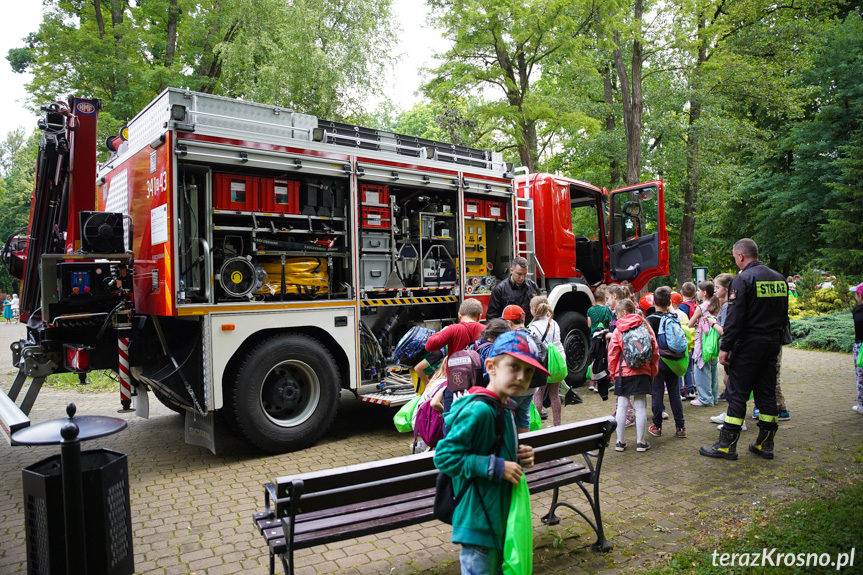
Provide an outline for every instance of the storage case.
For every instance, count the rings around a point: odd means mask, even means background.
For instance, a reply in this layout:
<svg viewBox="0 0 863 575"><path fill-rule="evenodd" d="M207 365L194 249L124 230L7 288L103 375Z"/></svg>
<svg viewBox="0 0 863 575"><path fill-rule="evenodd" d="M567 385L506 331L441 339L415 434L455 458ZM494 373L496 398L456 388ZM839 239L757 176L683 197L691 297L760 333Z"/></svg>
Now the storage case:
<svg viewBox="0 0 863 575"><path fill-rule="evenodd" d="M360 188L361 192L361 202L364 204L378 204L380 205L389 206L389 187L384 185L361 184Z"/></svg>
<svg viewBox="0 0 863 575"><path fill-rule="evenodd" d="M506 220L506 205L504 202L500 202L488 200L489 201L485 201L485 217L497 220Z"/></svg>
<svg viewBox="0 0 863 575"><path fill-rule="evenodd" d="M391 229L391 224L390 209L388 208L362 206L361 227L365 228L382 229Z"/></svg>
<svg viewBox="0 0 863 575"><path fill-rule="evenodd" d="M214 174L215 186L214 208L218 210L243 211L256 211L258 207L258 195L259 179L254 177L230 174Z"/></svg>
<svg viewBox="0 0 863 575"><path fill-rule="evenodd" d="M261 196L261 201L259 209L264 212L275 213L296 214L300 214L299 203L299 194L300 182L296 181L277 179L263 178L260 180Z"/></svg>
<svg viewBox="0 0 863 575"><path fill-rule="evenodd" d="M464 217L474 218L481 217L486 217L485 212L485 201L472 199L464 199Z"/></svg>
<svg viewBox="0 0 863 575"><path fill-rule="evenodd" d="M391 235L387 232L367 232L362 234L361 239L362 251L381 252L390 253L391 249Z"/></svg>
<svg viewBox="0 0 863 575"><path fill-rule="evenodd" d="M360 261L360 280L362 288L367 290L372 289L384 288L392 270L392 260L390 254L365 254Z"/></svg>

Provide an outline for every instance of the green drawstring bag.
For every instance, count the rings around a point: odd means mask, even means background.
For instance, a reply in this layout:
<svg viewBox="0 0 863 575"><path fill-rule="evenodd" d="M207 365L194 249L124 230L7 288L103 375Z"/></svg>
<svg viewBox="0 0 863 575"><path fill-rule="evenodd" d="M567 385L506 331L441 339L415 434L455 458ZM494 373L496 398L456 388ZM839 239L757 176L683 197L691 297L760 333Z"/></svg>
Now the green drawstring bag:
<svg viewBox="0 0 863 575"><path fill-rule="evenodd" d="M555 383L564 380L568 374L568 370L565 359L555 345L552 344L547 346L548 356L548 367L549 377L547 378L547 382Z"/></svg>
<svg viewBox="0 0 863 575"><path fill-rule="evenodd" d="M857 360L856 362L856 366L860 368L863 368L863 347L861 347L861 348L858 352Z"/></svg>
<svg viewBox="0 0 863 575"><path fill-rule="evenodd" d="M412 424L414 412L417 408L421 398L420 396L417 396L407 403L403 405L395 415L393 419L396 429L400 432L409 432L413 430Z"/></svg>
<svg viewBox="0 0 863 575"><path fill-rule="evenodd" d="M530 408L530 414L529 431L535 431L541 429L541 420L540 415L533 401L531 401Z"/></svg>
<svg viewBox="0 0 863 575"><path fill-rule="evenodd" d="M711 327L711 329L707 332L702 334L702 357L703 361L708 362L718 357L719 353L719 335L717 331Z"/></svg>
<svg viewBox="0 0 863 575"><path fill-rule="evenodd" d="M529 490L524 476L522 476L518 483L513 489L511 503L507 520L503 557L503 575L531 575L533 571L533 529Z"/></svg>
<svg viewBox="0 0 863 575"><path fill-rule="evenodd" d="M689 362L689 354L685 354L682 358L676 359L672 359L662 356L660 358L671 370L676 375L680 377L684 376L688 368Z"/></svg>

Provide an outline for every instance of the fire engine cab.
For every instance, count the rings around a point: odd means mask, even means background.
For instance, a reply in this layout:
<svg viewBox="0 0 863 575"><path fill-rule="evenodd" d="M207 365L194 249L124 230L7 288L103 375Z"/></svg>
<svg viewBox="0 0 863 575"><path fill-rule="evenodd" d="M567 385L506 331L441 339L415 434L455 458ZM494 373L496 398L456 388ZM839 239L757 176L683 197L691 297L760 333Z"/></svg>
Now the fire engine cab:
<svg viewBox="0 0 863 575"><path fill-rule="evenodd" d="M29 230L8 240L2 259L22 284L21 310L28 337L13 345L13 363L20 371L8 394L0 394L0 424L7 436L30 423L27 415L46 376L60 372L77 372L84 383L90 370L113 370L121 380L121 409L148 418L150 396L186 417L186 441L215 449L213 413L222 409L229 426L248 442L269 453L301 449L315 443L334 422L342 390L367 401L396 407L415 395L414 381L391 360L395 349L415 325L437 330L455 321L463 298L477 298L486 307L495 284L508 278L513 257L528 258L530 276L547 294L562 329L571 385L584 382L589 332L585 316L597 284L627 280L637 289L669 269L661 180L610 192L578 180L516 170L497 153L324 120L282 108L168 88L130 121L123 135L108 140L112 156L97 168L94 153L98 101L74 97L47 107ZM15 402L30 379L22 402Z"/></svg>

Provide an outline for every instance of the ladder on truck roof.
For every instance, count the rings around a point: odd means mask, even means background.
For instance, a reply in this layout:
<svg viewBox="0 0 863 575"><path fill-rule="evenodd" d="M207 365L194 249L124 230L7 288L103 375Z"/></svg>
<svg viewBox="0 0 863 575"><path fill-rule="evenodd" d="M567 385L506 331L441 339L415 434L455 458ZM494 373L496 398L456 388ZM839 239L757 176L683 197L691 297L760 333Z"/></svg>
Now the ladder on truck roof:
<svg viewBox="0 0 863 575"><path fill-rule="evenodd" d="M530 196L527 185L517 188L515 200L515 247L516 255L526 258L528 262L528 276L538 283L542 289L545 289L545 274L536 256L535 241L535 226L533 200Z"/></svg>

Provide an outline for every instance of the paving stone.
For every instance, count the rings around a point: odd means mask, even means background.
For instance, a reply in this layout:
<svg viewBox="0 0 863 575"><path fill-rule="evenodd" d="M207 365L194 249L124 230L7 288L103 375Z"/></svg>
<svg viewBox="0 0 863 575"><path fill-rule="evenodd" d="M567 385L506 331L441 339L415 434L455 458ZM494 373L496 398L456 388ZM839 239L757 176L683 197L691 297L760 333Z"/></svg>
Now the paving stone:
<svg viewBox="0 0 863 575"><path fill-rule="evenodd" d="M609 451L604 463L600 497L605 528L615 550L604 556L589 549L596 536L579 516L564 508L557 513L562 523L550 528L539 523L548 508L552 494L543 492L533 498L537 574L598 575L633 571L661 564L663 555L693 545L695 535L711 531L731 519L734 506L745 505L754 510L791 498L808 498L823 485L856 478L863 437L860 416L851 411L854 391L849 355L785 349L782 385L794 420L780 423L775 460L768 462L749 456L744 446L755 437L754 424L743 435L740 459L734 463L699 457L698 447L716 442L716 427L707 419L723 408L702 409L683 404L689 439L651 438L653 449L646 454ZM92 445L128 454L136 573L143 575L221 575L231 573L266 574L269 557L250 516L263 508L263 483L281 476L407 454L409 442L392 428L392 410L359 402L344 393L338 418L330 434L317 445L300 452L277 455L257 454L224 430L217 429L218 456L198 447L183 445L183 419L154 401L149 421L123 414L130 426L121 433L94 441ZM459 546L450 543L452 527L436 522L296 551L296 575L330 574L457 575ZM0 573L24 573L26 564L21 468L59 452L56 447L12 448L0 442ZM74 400L81 415L115 415L118 405L116 394L44 389L30 413L35 423L61 417L66 404ZM584 391L584 404L564 408L564 423L609 414L615 407ZM577 486L561 488L560 497L588 513ZM548 551L555 537L552 530L564 536L564 548ZM0 373L0 388L7 389L15 373ZM811 381L818 381L818 402L812 401ZM634 430L628 429L627 440L634 445ZM1 337L14 338L12 326Z"/></svg>

